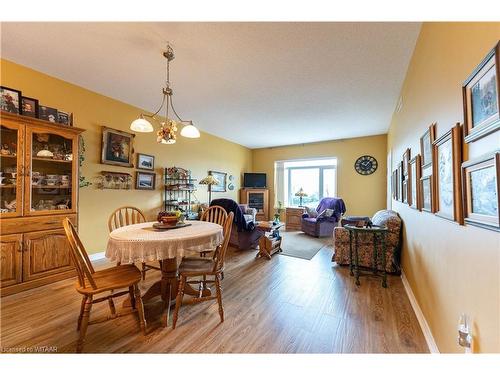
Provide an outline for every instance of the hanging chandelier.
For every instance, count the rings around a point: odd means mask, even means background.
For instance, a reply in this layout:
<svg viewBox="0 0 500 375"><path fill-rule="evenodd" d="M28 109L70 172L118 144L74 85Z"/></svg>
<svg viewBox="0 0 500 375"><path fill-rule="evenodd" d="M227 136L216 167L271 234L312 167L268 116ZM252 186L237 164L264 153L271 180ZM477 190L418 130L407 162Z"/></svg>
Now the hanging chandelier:
<svg viewBox="0 0 500 375"><path fill-rule="evenodd" d="M157 133L157 142L164 144L174 144L177 138L176 134L178 129L178 125L182 125L180 135L189 138L200 138L200 131L195 127L191 121L182 120L175 110L172 100L173 92L172 88L170 86L170 62L175 58L173 48L167 43L167 50L163 54L167 61L166 70L166 79L165 86L162 90L163 96L162 102L159 109L152 115L141 113L140 117L132 122L130 126L130 130L137 132L154 132L154 126L145 117L151 118L160 124L160 128ZM159 114L163 107L165 107L165 121L159 121L155 116ZM177 120L172 119L168 116L173 113Z"/></svg>

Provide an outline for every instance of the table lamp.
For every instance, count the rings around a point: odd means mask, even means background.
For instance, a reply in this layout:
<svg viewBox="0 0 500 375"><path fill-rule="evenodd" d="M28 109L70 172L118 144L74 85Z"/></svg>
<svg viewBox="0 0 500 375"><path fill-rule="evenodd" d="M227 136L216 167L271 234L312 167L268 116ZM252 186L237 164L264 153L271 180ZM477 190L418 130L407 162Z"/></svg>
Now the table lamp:
<svg viewBox="0 0 500 375"><path fill-rule="evenodd" d="M295 193L295 196L298 196L300 200L299 205L299 207L303 207L302 206L303 197L307 197L308 196L307 193L305 193L302 187L301 187L298 192Z"/></svg>
<svg viewBox="0 0 500 375"><path fill-rule="evenodd" d="M209 205L211 201L211 186L213 185L217 185L220 183L213 175L209 175L203 179L198 183L202 185L207 185L208 187L209 199L209 203L208 201Z"/></svg>

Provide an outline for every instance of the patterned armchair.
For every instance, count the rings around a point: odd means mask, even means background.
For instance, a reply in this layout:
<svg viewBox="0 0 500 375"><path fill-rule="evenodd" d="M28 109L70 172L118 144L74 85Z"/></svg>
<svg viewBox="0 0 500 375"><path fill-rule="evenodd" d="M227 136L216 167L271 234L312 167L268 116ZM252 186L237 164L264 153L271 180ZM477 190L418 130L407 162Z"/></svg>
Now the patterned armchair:
<svg viewBox="0 0 500 375"><path fill-rule="evenodd" d="M386 263L385 268L387 272L396 273L400 273L400 261L401 243L400 239L402 226L402 221L397 212L390 210L380 210L371 219L374 225L387 226L388 230L386 246ZM349 234L348 230L342 227L337 227L334 231L333 239L334 243L334 254L332 260L341 265L349 265L350 261L349 256ZM373 235L366 233L360 233L358 239L359 266L373 267ZM377 266L379 270L383 270L382 259L379 257Z"/></svg>

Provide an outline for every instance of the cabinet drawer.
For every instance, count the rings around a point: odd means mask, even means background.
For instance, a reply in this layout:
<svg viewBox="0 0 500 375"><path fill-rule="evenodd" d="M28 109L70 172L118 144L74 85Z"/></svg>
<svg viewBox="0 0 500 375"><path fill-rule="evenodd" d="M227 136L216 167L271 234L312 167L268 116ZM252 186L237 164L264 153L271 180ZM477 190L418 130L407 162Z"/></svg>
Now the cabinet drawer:
<svg viewBox="0 0 500 375"><path fill-rule="evenodd" d="M49 230L54 229L58 229L63 227L62 222L63 218L69 217L72 223L77 226L77 214L72 214L70 215L55 215L39 217L30 217L10 218L2 219L1 226L1 234L3 235L28 232Z"/></svg>
<svg viewBox="0 0 500 375"><path fill-rule="evenodd" d="M0 286L4 287L22 282L22 274L21 270L22 262L22 234L16 234L12 235L8 235L2 236L0 243Z"/></svg>

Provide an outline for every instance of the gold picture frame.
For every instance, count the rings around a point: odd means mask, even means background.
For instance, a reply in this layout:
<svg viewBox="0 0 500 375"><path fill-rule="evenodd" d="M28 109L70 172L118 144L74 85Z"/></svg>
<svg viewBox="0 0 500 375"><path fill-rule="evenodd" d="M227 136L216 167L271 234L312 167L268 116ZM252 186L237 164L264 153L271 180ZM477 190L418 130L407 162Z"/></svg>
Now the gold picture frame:
<svg viewBox="0 0 500 375"><path fill-rule="evenodd" d="M106 164L127 167L133 167L133 155L134 151L133 144L135 134L114 129L103 126L102 129L102 139L101 162L102 164Z"/></svg>
<svg viewBox="0 0 500 375"><path fill-rule="evenodd" d="M464 113L464 122L465 142L470 143L500 129L500 48L500 42L497 42L496 46L492 49L476 68L463 84L462 89Z"/></svg>
<svg viewBox="0 0 500 375"><path fill-rule="evenodd" d="M435 214L440 217L463 224L463 211L461 181L460 177L461 171L462 145L461 142L462 128L458 122L454 127L433 142L433 170L435 189Z"/></svg>
<svg viewBox="0 0 500 375"><path fill-rule="evenodd" d="M493 230L500 231L500 213L499 209L500 203L500 150L466 162L462 163L462 173L464 197L464 214L466 223Z"/></svg>

